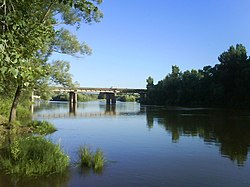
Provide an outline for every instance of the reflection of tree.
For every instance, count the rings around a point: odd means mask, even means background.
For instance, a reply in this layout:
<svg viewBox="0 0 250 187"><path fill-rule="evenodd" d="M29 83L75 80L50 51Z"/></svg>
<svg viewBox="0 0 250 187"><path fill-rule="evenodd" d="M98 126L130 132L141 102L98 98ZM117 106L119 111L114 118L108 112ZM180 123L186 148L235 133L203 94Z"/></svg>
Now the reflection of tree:
<svg viewBox="0 0 250 187"><path fill-rule="evenodd" d="M35 187L33 186L40 187L52 187L50 186L57 187L64 187L68 186L68 183L70 179L70 175L69 171L65 171L65 173L59 174L54 174L50 176L38 177L39 178L25 177L19 177L1 174L0 175L0 186L16 186Z"/></svg>
<svg viewBox="0 0 250 187"><path fill-rule="evenodd" d="M42 102L44 103L40 103L39 105L34 105L34 112L44 111L55 110L59 108L62 109L66 109L67 111L69 107L68 103L69 105L69 102Z"/></svg>
<svg viewBox="0 0 250 187"><path fill-rule="evenodd" d="M178 142L179 138L184 135L187 136L197 136L203 138L204 142L220 146L221 154L225 156L230 158L231 160L236 161L238 165L243 165L246 160L247 160L248 148L250 144L250 120L247 119L242 112L229 111L217 110L193 110L180 108L170 109L165 109L161 108L156 110L152 108L148 107L147 110L147 124L153 127L154 120L158 122L158 124L163 126L166 130L172 134L172 142ZM240 118L236 116L243 116Z"/></svg>

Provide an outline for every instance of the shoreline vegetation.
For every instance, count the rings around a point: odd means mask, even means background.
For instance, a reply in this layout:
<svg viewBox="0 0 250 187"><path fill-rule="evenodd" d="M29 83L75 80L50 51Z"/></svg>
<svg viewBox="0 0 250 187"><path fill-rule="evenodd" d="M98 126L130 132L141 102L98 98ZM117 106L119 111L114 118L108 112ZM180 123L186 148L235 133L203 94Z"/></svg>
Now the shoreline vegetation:
<svg viewBox="0 0 250 187"><path fill-rule="evenodd" d="M49 122L43 121L31 120L31 114L25 98L17 109L17 119L20 119L14 122L11 129L8 126L7 109L8 104L4 105L7 108L1 108L0 117L0 171L6 174L10 174L14 176L21 177L25 176L28 177L34 177L47 176L56 173L64 173L71 164L70 159L62 150L59 144L50 141L45 136L53 133L57 130L55 126ZM82 170L88 170L92 168L94 172L101 173L105 162L102 150L98 148L94 154L91 150L91 167L83 167L84 164L76 165ZM81 164L82 159L79 157L77 162ZM6 100L0 100L2 102L9 102ZM81 150L82 146L78 149Z"/></svg>
<svg viewBox="0 0 250 187"><path fill-rule="evenodd" d="M232 46L218 57L220 63L215 65L214 67L210 66L204 66L203 69L195 70L193 69L182 72L178 66L172 66L172 72L168 74L165 78L161 80L156 84L151 76L147 78L147 96L143 103L149 105L179 106L194 107L211 107L228 108L249 109L250 103L250 96L249 98L250 90L250 60L245 47L241 44L237 44L236 46Z"/></svg>
<svg viewBox="0 0 250 187"><path fill-rule="evenodd" d="M54 125L46 121L33 121L25 125L15 125L15 128L9 129L0 123L0 171L6 174L9 174L20 177L20 176L33 177L47 176L56 173L64 173L71 164L69 156L66 155L62 150L59 144L51 141L45 137L45 136L54 132L57 130ZM77 165L82 171L86 170L86 171L92 168L95 173L101 173L103 169L105 162L104 154L102 150L98 148L96 152L92 152L89 147L85 145L78 148L78 156ZM91 164L86 164L88 162Z"/></svg>
<svg viewBox="0 0 250 187"><path fill-rule="evenodd" d="M100 22L103 17L103 12L98 8L102 4L102 0L73 1L63 0L56 0L49 3L46 1L12 1L7 3L3 1L0 6L0 31L1 35L0 42L0 116L0 141L1 143L8 139L5 145L1 150L0 158L1 168L10 174L39 175L44 173L49 174L54 172L61 171L67 166L67 159L60 150L58 146L48 141L44 136L57 130L52 125L47 122L40 122L32 121L32 119L29 107L31 106L30 98L34 89L43 98L50 98L50 85L74 86L70 72L70 63L63 60L59 60L49 61L49 57L55 52L62 54L80 57L87 55L91 55L92 49L84 42L80 41L76 35L69 28L69 26L79 29L83 23L87 23ZM50 164L62 161L62 167L58 164L59 169L54 169L58 166ZM42 156L46 150L48 159ZM58 155L53 159L52 154ZM39 165L40 160L44 165Z"/></svg>

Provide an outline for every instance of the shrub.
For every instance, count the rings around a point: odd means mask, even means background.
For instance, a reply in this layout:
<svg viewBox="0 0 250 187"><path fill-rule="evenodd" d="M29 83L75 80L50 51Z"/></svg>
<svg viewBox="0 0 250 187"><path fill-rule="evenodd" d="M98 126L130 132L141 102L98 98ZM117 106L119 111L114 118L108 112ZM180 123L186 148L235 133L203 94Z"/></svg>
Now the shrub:
<svg viewBox="0 0 250 187"><path fill-rule="evenodd" d="M59 144L54 144L48 140L43 137L37 136L31 136L33 137L20 138L16 140L6 148L2 149L2 153L0 157L0 163L1 169L5 171L5 173L10 174L14 174L20 176L38 176L46 174L58 173L62 173L68 167L69 163L69 157L62 152Z"/></svg>

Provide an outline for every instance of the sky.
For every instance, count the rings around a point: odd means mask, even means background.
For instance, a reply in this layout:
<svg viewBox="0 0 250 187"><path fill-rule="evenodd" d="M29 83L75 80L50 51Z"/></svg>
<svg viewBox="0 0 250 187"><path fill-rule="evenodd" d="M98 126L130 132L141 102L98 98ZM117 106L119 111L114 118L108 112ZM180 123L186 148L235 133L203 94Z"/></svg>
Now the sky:
<svg viewBox="0 0 250 187"><path fill-rule="evenodd" d="M80 30L70 29L78 38L82 42L86 42L93 50L93 55L79 58L54 53L51 58L53 60L65 60L70 62L71 66L70 72L73 76L73 80L79 82L81 87L130 88L146 88L146 80L149 76L153 77L155 84L171 72L172 65L178 65L182 71L194 69L201 69L205 66L218 64L218 57L222 52L227 51L231 45L242 44L250 51L250 14L249 10L250 4L250 0L104 0L100 7L105 16L100 23L86 24L82 24Z"/></svg>

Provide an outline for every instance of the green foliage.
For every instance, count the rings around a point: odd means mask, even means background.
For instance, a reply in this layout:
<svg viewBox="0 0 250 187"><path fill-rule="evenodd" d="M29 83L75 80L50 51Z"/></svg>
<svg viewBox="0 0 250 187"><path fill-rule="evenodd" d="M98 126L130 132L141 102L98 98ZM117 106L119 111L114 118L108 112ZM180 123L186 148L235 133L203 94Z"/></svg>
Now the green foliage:
<svg viewBox="0 0 250 187"><path fill-rule="evenodd" d="M9 109L11 106L11 99L5 99L0 96L0 115L1 115L7 118L9 115Z"/></svg>
<svg viewBox="0 0 250 187"><path fill-rule="evenodd" d="M21 122L22 123L26 123L26 122L31 120L32 116L29 106L31 105L25 106L22 104L18 106L17 111L17 120Z"/></svg>
<svg viewBox="0 0 250 187"><path fill-rule="evenodd" d="M81 146L78 151L78 152L79 161L78 162L81 168L94 168L92 169L96 172L101 172L104 166L105 160L103 152L99 149L97 149L95 153L92 152L89 147L85 145L86 146Z"/></svg>
<svg viewBox="0 0 250 187"><path fill-rule="evenodd" d="M146 81L147 83L147 89L149 89L153 88L154 84L154 80L150 75Z"/></svg>
<svg viewBox="0 0 250 187"><path fill-rule="evenodd" d="M17 119L22 122L26 121L31 119L31 114L29 106L30 106L30 102L26 99L24 98L28 96L23 96L20 100L20 104L17 109ZM12 102L10 98L8 98L4 99L5 96L0 96L0 115L4 117L4 118L8 118L9 116L10 111L9 110L11 107L11 102Z"/></svg>
<svg viewBox="0 0 250 187"><path fill-rule="evenodd" d="M250 95L250 59L247 55L245 47L241 44L237 44L236 47L232 46L227 51L222 53L219 57L220 64L216 64L214 67L206 66L201 70L194 70L182 72L180 70L177 66L172 66L172 72L169 74L155 85L150 84L152 79L147 79L148 84L147 87L147 95L146 102L147 104L168 105L197 106L209 106L211 107L216 106L249 108L250 104L249 93Z"/></svg>
<svg viewBox="0 0 250 187"><path fill-rule="evenodd" d="M98 149L97 149L95 154L93 158L93 167L94 171L98 172L102 170L103 169L105 160L102 150Z"/></svg>
<svg viewBox="0 0 250 187"><path fill-rule="evenodd" d="M57 95L53 95L52 98L53 101L68 101L69 99L69 94L59 94Z"/></svg>
<svg viewBox="0 0 250 187"><path fill-rule="evenodd" d="M15 120L16 116L16 109L19 102L19 97L24 90L34 91L35 88L37 91L47 89L52 80L57 84L66 85L72 84L71 76L68 72L68 63L60 62L53 64L48 63L48 59L52 52L57 52L72 55L80 55L91 54L91 50L84 42L80 43L76 37L63 27L67 25L80 27L81 22L91 23L92 21L99 22L103 15L98 8L102 1L101 0L77 1L70 0L40 1L35 0L19 1L7 1L0 2L0 32L1 36L0 41L0 92L3 90L8 90L9 94L14 96L11 109L10 122ZM61 19L56 19L55 15L61 16ZM55 27L56 25L60 25L60 27ZM61 75L58 74L60 71Z"/></svg>
<svg viewBox="0 0 250 187"><path fill-rule="evenodd" d="M79 94L77 95L77 99L79 102L83 102L97 100L98 99L98 95L92 94Z"/></svg>
<svg viewBox="0 0 250 187"><path fill-rule="evenodd" d="M98 99L98 95L92 94L84 94L78 93L77 96L77 100L80 102L84 102L96 100ZM69 99L69 94L59 94L57 95L53 95L52 98L53 101L68 101Z"/></svg>
<svg viewBox="0 0 250 187"><path fill-rule="evenodd" d="M127 94L125 95L118 96L117 100L124 102L135 102L138 98L140 96L130 95Z"/></svg>
<svg viewBox="0 0 250 187"><path fill-rule="evenodd" d="M9 147L3 149L0 158L0 164L1 168L4 172L8 174L12 174L20 176L38 176L46 174L59 173L64 172L69 165L69 158L61 150L59 145L54 144L48 140L42 137L28 137L26 138L19 138L12 143Z"/></svg>
<svg viewBox="0 0 250 187"><path fill-rule="evenodd" d="M44 135L51 134L56 131L57 131L56 127L52 124L50 122L44 121L39 121L35 120L31 122L26 126L29 127L30 127L33 133L36 134Z"/></svg>
<svg viewBox="0 0 250 187"><path fill-rule="evenodd" d="M0 125L5 124L7 124L8 120L7 118L1 115L0 116Z"/></svg>
<svg viewBox="0 0 250 187"><path fill-rule="evenodd" d="M79 149L78 154L78 156L80 160L80 166L83 167L91 168L92 164L92 153L89 147L85 146L82 147L82 145Z"/></svg>

